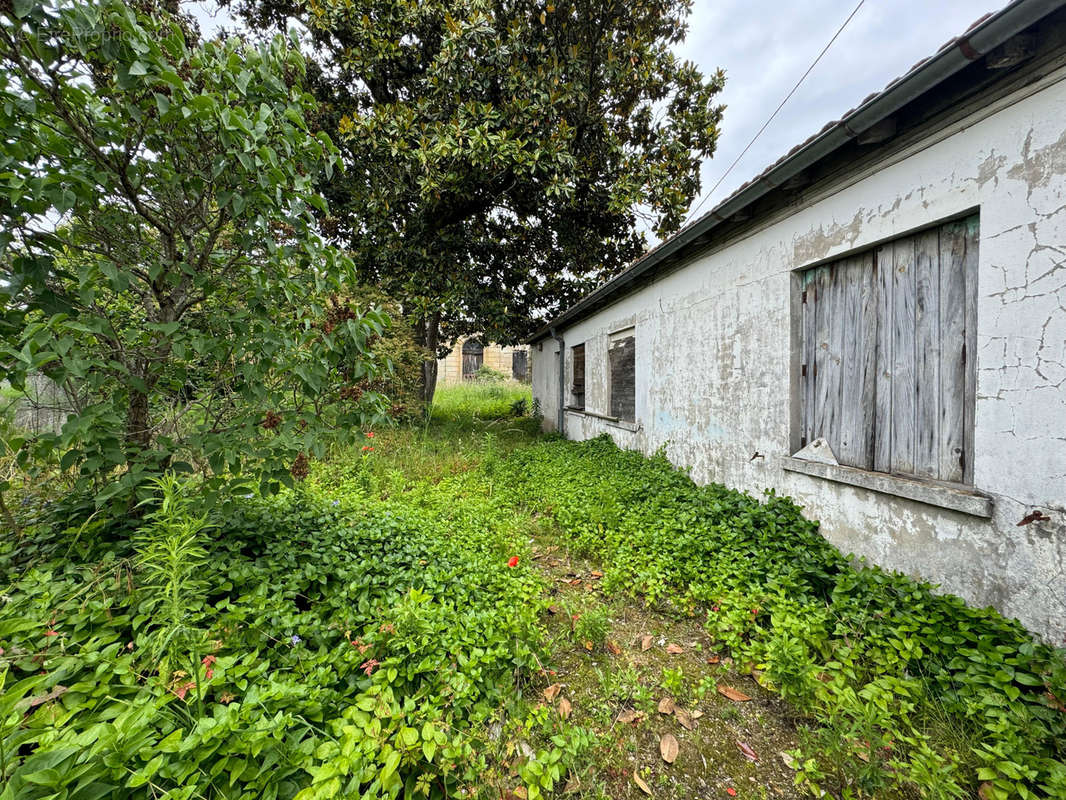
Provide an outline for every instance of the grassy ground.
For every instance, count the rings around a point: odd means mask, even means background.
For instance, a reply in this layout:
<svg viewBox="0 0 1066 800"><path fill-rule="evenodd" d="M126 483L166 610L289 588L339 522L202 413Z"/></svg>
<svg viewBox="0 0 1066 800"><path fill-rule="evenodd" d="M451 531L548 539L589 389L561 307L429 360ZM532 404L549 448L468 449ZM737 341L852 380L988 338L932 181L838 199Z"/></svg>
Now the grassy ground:
<svg viewBox="0 0 1066 800"><path fill-rule="evenodd" d="M0 540L0 800L92 797L135 798L480 798L487 800L686 798L967 798L1066 797L1066 662L1011 622L877 569L855 569L786 498L757 499L716 486L696 487L663 459L621 452L608 441L571 443L540 435L527 386L488 382L441 388L425 425L368 431L363 445L332 453L297 489L272 498L236 497L228 508L200 517L194 484L180 484L130 541L97 528L30 525L20 540Z"/></svg>

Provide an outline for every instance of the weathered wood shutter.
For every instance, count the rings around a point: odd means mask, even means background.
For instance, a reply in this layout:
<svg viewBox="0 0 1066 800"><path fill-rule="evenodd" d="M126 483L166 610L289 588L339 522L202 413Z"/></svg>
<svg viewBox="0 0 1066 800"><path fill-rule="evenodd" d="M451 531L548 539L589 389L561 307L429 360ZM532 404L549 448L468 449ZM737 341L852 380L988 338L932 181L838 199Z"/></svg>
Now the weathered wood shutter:
<svg viewBox="0 0 1066 800"><path fill-rule="evenodd" d="M825 437L841 465L961 483L972 483L973 417L975 386L976 282L979 228L977 215L884 244L875 250L803 272L800 398L802 409L801 445Z"/></svg>
<svg viewBox="0 0 1066 800"><path fill-rule="evenodd" d="M631 335L612 338L608 352L610 367L610 415L619 419L631 422L635 421L635 338Z"/></svg>
<svg viewBox="0 0 1066 800"><path fill-rule="evenodd" d="M577 345L572 348L572 385L571 389L572 399L572 405L576 408L584 409L585 405L585 345Z"/></svg>
<svg viewBox="0 0 1066 800"><path fill-rule="evenodd" d="M528 373L528 354L526 350L514 350L512 353L512 379L519 381L526 381Z"/></svg>
<svg viewBox="0 0 1066 800"><path fill-rule="evenodd" d="M476 377L477 373L483 365L484 353L484 346L477 340L472 339L465 341L462 347L462 377L465 381Z"/></svg>

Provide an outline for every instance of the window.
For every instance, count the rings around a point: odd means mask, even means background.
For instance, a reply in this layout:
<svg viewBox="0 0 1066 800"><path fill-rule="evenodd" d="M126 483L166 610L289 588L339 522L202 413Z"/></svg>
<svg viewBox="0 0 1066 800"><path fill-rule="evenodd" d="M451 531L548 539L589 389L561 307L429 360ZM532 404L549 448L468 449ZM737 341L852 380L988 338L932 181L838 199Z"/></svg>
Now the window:
<svg viewBox="0 0 1066 800"><path fill-rule="evenodd" d="M608 353L610 370L610 415L626 422L635 422L635 341L632 329L611 335Z"/></svg>
<svg viewBox="0 0 1066 800"><path fill-rule="evenodd" d="M827 440L839 464L870 470L959 483L972 483L973 417L975 386L976 282L979 223L976 215L886 243L870 251L802 272L800 355L800 447L822 437Z"/></svg>
<svg viewBox="0 0 1066 800"><path fill-rule="evenodd" d="M585 347L582 343L571 348L572 375L571 396L571 407L584 410L585 406Z"/></svg>
<svg viewBox="0 0 1066 800"><path fill-rule="evenodd" d="M528 352L524 350L514 350L512 353L511 365L512 371L512 378L517 381L526 381L528 374Z"/></svg>
<svg viewBox="0 0 1066 800"><path fill-rule="evenodd" d="M475 339L469 339L462 344L462 379L467 380L474 379L483 365L484 355L484 348L482 344Z"/></svg>

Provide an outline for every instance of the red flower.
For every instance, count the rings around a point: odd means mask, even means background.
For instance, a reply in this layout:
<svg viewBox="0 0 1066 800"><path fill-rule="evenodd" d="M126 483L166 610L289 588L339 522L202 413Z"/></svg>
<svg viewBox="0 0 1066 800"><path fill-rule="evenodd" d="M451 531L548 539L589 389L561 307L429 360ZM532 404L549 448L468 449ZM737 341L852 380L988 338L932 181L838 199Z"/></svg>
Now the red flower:
<svg viewBox="0 0 1066 800"><path fill-rule="evenodd" d="M53 629L50 629L45 631L44 636L49 637L51 637L59 635L58 631L57 631Z"/></svg>
<svg viewBox="0 0 1066 800"><path fill-rule="evenodd" d="M213 671L210 667L206 669L205 674L205 678L206 680L210 680L213 676Z"/></svg>
<svg viewBox="0 0 1066 800"><path fill-rule="evenodd" d="M375 659L369 659L363 663L360 667L365 673L368 676L370 676L376 667L380 665L379 661Z"/></svg>
<svg viewBox="0 0 1066 800"><path fill-rule="evenodd" d="M369 445L366 445L361 448L364 453L367 452L373 451L373 447Z"/></svg>
<svg viewBox="0 0 1066 800"><path fill-rule="evenodd" d="M206 655L202 660L202 664L206 667L210 668L217 659L216 655Z"/></svg>
<svg viewBox="0 0 1066 800"><path fill-rule="evenodd" d="M726 790L727 794L731 796L736 796L737 792L736 791L733 787L728 787Z"/></svg>
<svg viewBox="0 0 1066 800"><path fill-rule="evenodd" d="M371 438L371 439L375 437L375 433L373 431L369 431L365 434L366 438Z"/></svg>
<svg viewBox="0 0 1066 800"><path fill-rule="evenodd" d="M507 565L509 568L513 568L517 566L519 562L519 556L513 556L508 560Z"/></svg>

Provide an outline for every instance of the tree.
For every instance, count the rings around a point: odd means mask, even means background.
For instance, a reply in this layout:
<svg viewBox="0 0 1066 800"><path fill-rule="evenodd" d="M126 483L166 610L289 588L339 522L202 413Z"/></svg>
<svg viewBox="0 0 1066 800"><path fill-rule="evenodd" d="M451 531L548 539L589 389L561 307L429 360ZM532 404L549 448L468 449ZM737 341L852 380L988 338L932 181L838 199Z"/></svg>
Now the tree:
<svg viewBox="0 0 1066 800"><path fill-rule="evenodd" d="M33 2L0 5L0 125L0 374L18 389L33 372L42 372L65 389L73 412L60 430L20 444L22 464L51 453L76 472L80 486L98 490L97 503L133 504L159 471L202 471L211 491L256 479L265 490L305 473L307 454L323 452L322 432L356 430L377 415L382 399L367 386L380 368L366 348L386 322L376 310L360 311L328 299L352 281L352 263L322 241L312 209L327 210L314 182L329 178L339 155L325 133L311 134L305 121L315 102L300 86L305 65L296 47L279 37L254 48L234 39L199 43L193 30L162 8L143 2L135 9L118 0Z"/></svg>
<svg viewBox="0 0 1066 800"><path fill-rule="evenodd" d="M514 341L641 253L646 243L639 220L661 235L677 229L692 198L698 193L700 161L714 151L722 108L713 102L725 79L720 71L706 79L693 64L679 60L670 49L684 37L690 0L597 0L538 0L533 4L484 0L409 2L405 0L233 0L251 26L265 31L298 19L310 33L316 60L309 70L309 85L323 105L315 125L340 134L347 175L323 188L335 212L335 235L351 247L361 274L401 300L428 350L475 331L501 341ZM436 363L426 362L426 393L432 396Z"/></svg>

